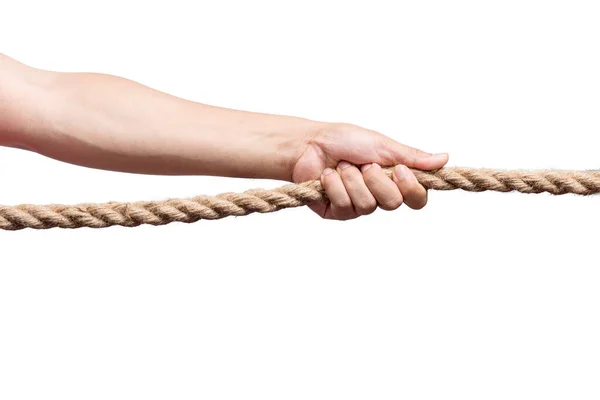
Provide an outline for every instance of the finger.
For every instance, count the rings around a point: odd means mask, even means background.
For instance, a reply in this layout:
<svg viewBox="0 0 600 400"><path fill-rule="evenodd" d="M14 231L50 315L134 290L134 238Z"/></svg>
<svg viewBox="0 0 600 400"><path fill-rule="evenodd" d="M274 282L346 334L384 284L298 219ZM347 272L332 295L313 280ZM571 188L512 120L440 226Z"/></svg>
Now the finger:
<svg viewBox="0 0 600 400"><path fill-rule="evenodd" d="M377 201L378 205L385 210L394 210L401 206L403 202L403 197L397 185L391 180L387 176L380 166L374 162L373 164L365 164L360 168L363 175L364 182Z"/></svg>
<svg viewBox="0 0 600 400"><path fill-rule="evenodd" d="M394 168L392 177L397 186L402 194L404 201L404 203L413 209L422 209L427 203L427 192L423 186L418 182L413 172L403 165L398 165Z"/></svg>
<svg viewBox="0 0 600 400"><path fill-rule="evenodd" d="M444 153L435 154L431 154L415 148L399 143L384 135L380 135L381 154L384 163L390 165L402 164L406 166L423 170L433 170L441 168L448 162L448 154Z"/></svg>
<svg viewBox="0 0 600 400"><path fill-rule="evenodd" d="M374 212L377 207L377 202L365 183L361 172L357 167L345 161L341 161L338 165L338 172L340 175L343 183L354 207L356 214L361 215L366 215Z"/></svg>
<svg viewBox="0 0 600 400"><path fill-rule="evenodd" d="M345 220L355 218L358 216L355 211L350 197L346 189L338 172L330 168L326 168L321 177L321 182L330 201L330 213L325 212L325 217L340 220Z"/></svg>

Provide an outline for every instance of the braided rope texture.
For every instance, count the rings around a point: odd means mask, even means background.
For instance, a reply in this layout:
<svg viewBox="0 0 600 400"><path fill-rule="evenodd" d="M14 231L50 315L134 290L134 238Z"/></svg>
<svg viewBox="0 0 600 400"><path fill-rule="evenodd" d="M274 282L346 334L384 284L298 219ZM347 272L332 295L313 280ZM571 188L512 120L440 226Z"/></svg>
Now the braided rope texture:
<svg viewBox="0 0 600 400"><path fill-rule="evenodd" d="M297 184L290 184L271 190L254 189L239 193L225 193L214 196L199 196L187 199L172 199L161 201L143 201L130 203L112 202L99 204L89 203L74 205L34 205L0 206L0 229L5 230L64 228L103 228L113 226L135 227L143 224L164 225L173 222L191 223L204 219L212 220L232 216L242 216L254 213L269 213L286 208L297 207L313 203L327 201L327 197L319 181L315 180ZM590 195L600 193L600 170L578 171L556 170L543 170L535 171L479 169L452 167L433 171L413 170L418 180L426 189L439 190L453 190L460 189L472 192L492 191L505 192L537 193ZM386 174L391 177L392 168L385 168Z"/></svg>

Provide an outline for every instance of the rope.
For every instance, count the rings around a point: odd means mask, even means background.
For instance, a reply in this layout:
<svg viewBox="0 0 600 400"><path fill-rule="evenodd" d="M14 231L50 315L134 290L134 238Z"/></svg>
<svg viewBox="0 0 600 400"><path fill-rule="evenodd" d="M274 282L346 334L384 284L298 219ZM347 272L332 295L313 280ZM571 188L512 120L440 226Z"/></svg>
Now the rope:
<svg viewBox="0 0 600 400"><path fill-rule="evenodd" d="M254 189L239 193L225 193L214 196L202 196L186 199L171 199L163 201L146 201L129 203L111 202L99 204L88 203L75 205L34 205L0 206L0 229L5 230L61 228L102 228L116 225L130 227L146 224L155 225L163 225L173 222L191 223L203 219L218 219L230 216L241 216L253 213L268 213L286 208L303 206L311 203L328 201L319 180L295 184L290 184L271 190ZM460 189L471 192L492 191L504 192L517 191L523 193L539 193L546 192L555 195L567 194L588 195L600 193L600 171L568 171L564 170L514 171L462 168L453 167L430 172L413 170L418 180L426 189L439 190L451 190ZM386 168L386 174L391 177L391 168Z"/></svg>

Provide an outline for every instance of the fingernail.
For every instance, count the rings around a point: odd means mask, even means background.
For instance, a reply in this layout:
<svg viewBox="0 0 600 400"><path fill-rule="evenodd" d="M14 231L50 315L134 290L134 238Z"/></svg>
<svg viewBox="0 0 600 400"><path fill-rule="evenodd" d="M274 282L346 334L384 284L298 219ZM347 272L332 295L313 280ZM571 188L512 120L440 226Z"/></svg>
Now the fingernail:
<svg viewBox="0 0 600 400"><path fill-rule="evenodd" d="M341 161L338 165L338 169L339 167L342 171L343 170L351 166L351 164L345 161Z"/></svg>
<svg viewBox="0 0 600 400"><path fill-rule="evenodd" d="M361 172L365 172L371 168L373 164L369 163L371 164L363 164L361 167Z"/></svg>
<svg viewBox="0 0 600 400"><path fill-rule="evenodd" d="M397 181L401 181L405 180L407 176L407 171L408 173L406 166L402 165L397 165L394 169L394 175Z"/></svg>
<svg viewBox="0 0 600 400"><path fill-rule="evenodd" d="M333 171L334 173L334 170L330 168L326 168L323 172L323 175L326 176L332 173Z"/></svg>
<svg viewBox="0 0 600 400"><path fill-rule="evenodd" d="M448 157L447 153L439 153L431 155L432 158L439 159L446 159Z"/></svg>

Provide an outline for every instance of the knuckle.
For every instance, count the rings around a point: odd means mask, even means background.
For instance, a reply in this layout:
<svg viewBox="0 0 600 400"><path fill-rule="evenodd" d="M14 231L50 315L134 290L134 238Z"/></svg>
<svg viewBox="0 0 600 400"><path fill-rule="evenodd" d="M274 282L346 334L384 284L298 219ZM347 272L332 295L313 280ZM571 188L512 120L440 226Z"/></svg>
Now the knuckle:
<svg viewBox="0 0 600 400"><path fill-rule="evenodd" d="M375 211L377 207L377 203L375 199L371 198L372 199L364 199L358 202L355 205L356 210L358 214L362 215L366 215L370 214Z"/></svg>
<svg viewBox="0 0 600 400"><path fill-rule="evenodd" d="M417 148L413 148L413 150L412 152L415 157L422 157L428 155L425 152Z"/></svg>
<svg viewBox="0 0 600 400"><path fill-rule="evenodd" d="M420 159L424 159L422 158L428 154L419 149L410 147L408 152L407 155L407 159L410 163L411 165L415 165Z"/></svg>
<svg viewBox="0 0 600 400"><path fill-rule="evenodd" d="M340 199L342 200L337 200L337 201L333 203L336 208L342 210L351 210L352 208L352 204L351 200L347 199Z"/></svg>
<svg viewBox="0 0 600 400"><path fill-rule="evenodd" d="M390 211L398 208L402 205L403 201L403 199L402 195L398 194L398 195L385 199L381 202L380 201L380 206L382 209Z"/></svg>

